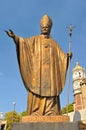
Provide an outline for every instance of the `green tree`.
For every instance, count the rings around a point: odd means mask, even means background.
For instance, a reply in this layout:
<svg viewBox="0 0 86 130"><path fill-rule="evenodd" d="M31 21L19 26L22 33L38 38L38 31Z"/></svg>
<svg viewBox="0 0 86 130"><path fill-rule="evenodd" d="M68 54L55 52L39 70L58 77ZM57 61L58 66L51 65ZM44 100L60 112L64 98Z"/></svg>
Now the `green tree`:
<svg viewBox="0 0 86 130"><path fill-rule="evenodd" d="M22 111L24 112L20 113L20 119L21 121L23 116L27 116L27 111Z"/></svg>
<svg viewBox="0 0 86 130"><path fill-rule="evenodd" d="M74 111L73 103L72 103L68 105L68 113L72 112L73 111ZM62 111L62 114L66 114L66 107L63 107L61 111Z"/></svg>
<svg viewBox="0 0 86 130"><path fill-rule="evenodd" d="M6 112L5 119L6 121L7 119L7 126L6 130L11 130L11 127L13 122L19 122L20 120L20 115L16 112L11 111L7 113Z"/></svg>
<svg viewBox="0 0 86 130"><path fill-rule="evenodd" d="M23 111L20 115L22 116L20 117L25 116L27 115L27 111Z"/></svg>
<svg viewBox="0 0 86 130"><path fill-rule="evenodd" d="M62 114L66 114L66 107L63 107L61 111L62 111Z"/></svg>
<svg viewBox="0 0 86 130"><path fill-rule="evenodd" d="M71 104L68 105L68 112L70 112L74 111L74 107L72 102Z"/></svg>

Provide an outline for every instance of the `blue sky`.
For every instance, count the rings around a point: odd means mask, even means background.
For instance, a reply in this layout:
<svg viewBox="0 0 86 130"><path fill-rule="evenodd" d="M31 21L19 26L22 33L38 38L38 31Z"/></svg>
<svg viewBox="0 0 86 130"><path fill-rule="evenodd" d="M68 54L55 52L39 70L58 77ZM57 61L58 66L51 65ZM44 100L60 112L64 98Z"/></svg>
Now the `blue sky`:
<svg viewBox="0 0 86 130"><path fill-rule="evenodd" d="M12 29L16 35L24 37L30 37L34 35L39 35L40 33L40 25L39 25L41 17L45 14L47 14L51 17L53 21L53 25L51 33L51 36L58 42L62 49L66 52L68 52L69 35L67 27L71 24L75 26L77 28L74 28L73 33L71 50L73 54L73 59L72 57L70 72L71 70L70 99L70 103L73 102L72 78L72 70L75 65L76 61L78 61L82 67L86 68L85 54L86 52L86 0L14 0L16 1L8 0L0 0L0 111L5 112L3 113L13 110L13 103L15 100L16 104L16 111L20 113L21 112L25 110L27 106L27 93L23 84L19 71L16 54L16 50L15 45L12 39L8 37L4 31L10 29ZM66 104L67 83L68 77L66 81L65 87L61 95L61 106L65 106Z"/></svg>

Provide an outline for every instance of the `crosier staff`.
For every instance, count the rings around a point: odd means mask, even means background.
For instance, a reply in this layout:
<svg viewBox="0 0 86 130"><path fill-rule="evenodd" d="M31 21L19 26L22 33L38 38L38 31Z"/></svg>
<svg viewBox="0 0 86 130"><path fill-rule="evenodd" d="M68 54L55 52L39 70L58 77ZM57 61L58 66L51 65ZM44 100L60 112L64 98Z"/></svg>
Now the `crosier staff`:
<svg viewBox="0 0 86 130"><path fill-rule="evenodd" d="M68 70L68 84L67 93L67 97L66 110L67 116L68 114L68 110L69 98L70 86L70 57L67 58L69 58L68 63L69 61L68 65L69 63ZM71 23L69 27L68 27L70 39L69 41L69 45L68 49L69 53L71 52L71 48L72 40L72 31L74 27L74 25L73 27Z"/></svg>

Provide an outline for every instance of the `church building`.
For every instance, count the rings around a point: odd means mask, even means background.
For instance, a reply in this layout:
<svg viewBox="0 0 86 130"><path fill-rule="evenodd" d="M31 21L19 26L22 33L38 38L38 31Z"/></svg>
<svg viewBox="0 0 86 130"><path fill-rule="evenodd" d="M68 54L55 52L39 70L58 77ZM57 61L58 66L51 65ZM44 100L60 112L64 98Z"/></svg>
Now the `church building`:
<svg viewBox="0 0 86 130"><path fill-rule="evenodd" d="M74 68L72 70L72 76L73 88L74 102L74 111L69 113L68 114L70 118L70 120L71 122L76 121L83 121L86 125L86 75L85 71L86 71L82 66L81 67L77 61L76 64Z"/></svg>
<svg viewBox="0 0 86 130"><path fill-rule="evenodd" d="M78 62L76 62L76 64L72 71L73 81L73 87L74 101L74 110L76 111L86 108L86 80L85 69L84 68L80 66Z"/></svg>

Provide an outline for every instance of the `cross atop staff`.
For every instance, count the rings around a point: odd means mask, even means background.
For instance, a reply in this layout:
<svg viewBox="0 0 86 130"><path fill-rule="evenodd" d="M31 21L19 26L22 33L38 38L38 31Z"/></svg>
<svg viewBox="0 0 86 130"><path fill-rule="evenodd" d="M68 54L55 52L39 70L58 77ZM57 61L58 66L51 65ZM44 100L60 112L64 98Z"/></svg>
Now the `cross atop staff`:
<svg viewBox="0 0 86 130"><path fill-rule="evenodd" d="M71 23L69 27L67 27L69 30L69 34L71 38L73 29L74 28L76 27L74 25L73 27Z"/></svg>
<svg viewBox="0 0 86 130"><path fill-rule="evenodd" d="M69 43L69 52L70 52L72 40L72 32L75 27L74 25L73 27L71 23L69 27L67 27L68 29L70 38Z"/></svg>

